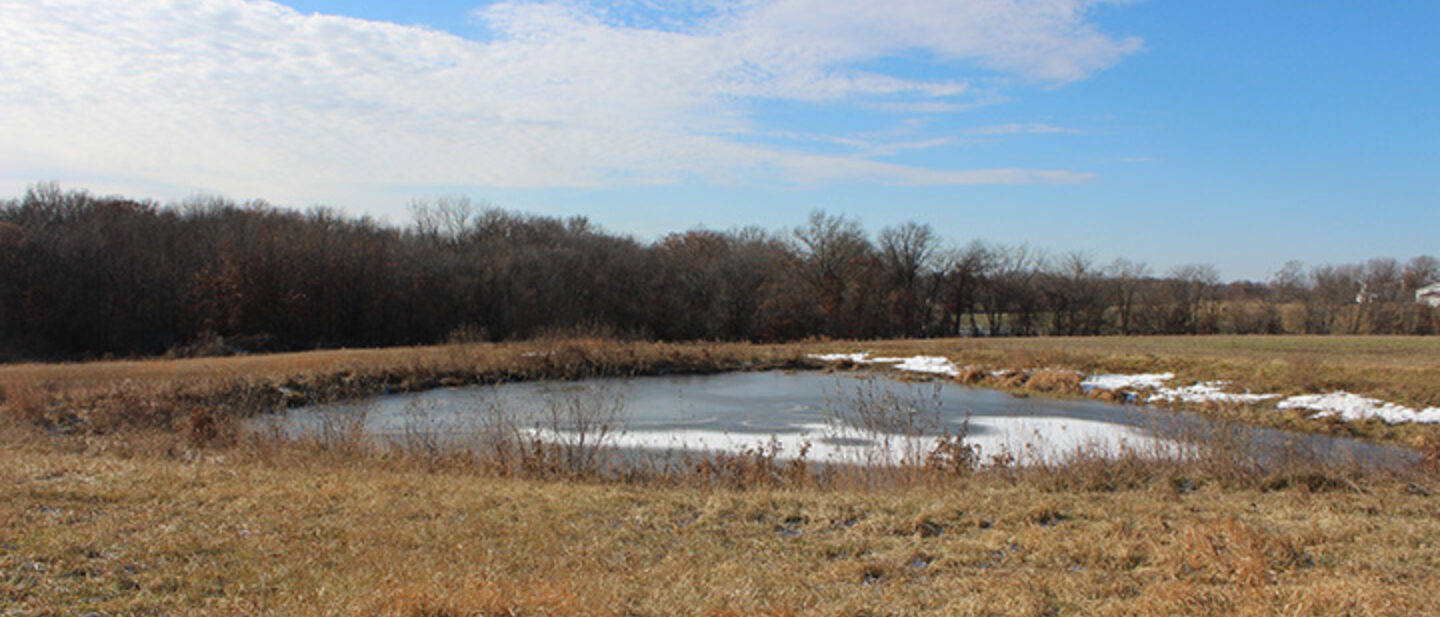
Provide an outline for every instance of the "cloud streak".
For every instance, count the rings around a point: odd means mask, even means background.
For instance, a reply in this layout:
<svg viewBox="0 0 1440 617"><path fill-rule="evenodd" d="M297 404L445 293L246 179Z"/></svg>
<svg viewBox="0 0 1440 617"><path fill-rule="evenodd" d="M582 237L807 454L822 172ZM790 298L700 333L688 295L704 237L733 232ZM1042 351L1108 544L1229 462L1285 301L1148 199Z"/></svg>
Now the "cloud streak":
<svg viewBox="0 0 1440 617"><path fill-rule="evenodd" d="M974 135L1003 135L1026 134L1079 134L1085 132L1077 129L1040 123L1011 123L1005 124L974 128L965 132Z"/></svg>
<svg viewBox="0 0 1440 617"><path fill-rule="evenodd" d="M892 164L871 158L942 142L924 139L838 154L749 138L770 131L757 111L770 102L798 103L872 114L885 105L944 114L976 102L974 81L1001 78L1043 85L1067 84L1113 65L1140 47L1137 40L1103 35L1084 19L1088 0L917 0L897 7L856 0L790 0L692 3L675 18L582 3L501 2L476 11L492 36L480 42L429 29L334 16L304 15L275 2L234 0L28 1L0 3L0 167L61 170L236 193L318 201L338 187L435 184L510 187L604 187L639 183L728 182L747 176L793 182L852 180L904 185L1077 181L1086 174L1054 170L943 170ZM919 51L937 71L934 79L907 78L865 65Z"/></svg>

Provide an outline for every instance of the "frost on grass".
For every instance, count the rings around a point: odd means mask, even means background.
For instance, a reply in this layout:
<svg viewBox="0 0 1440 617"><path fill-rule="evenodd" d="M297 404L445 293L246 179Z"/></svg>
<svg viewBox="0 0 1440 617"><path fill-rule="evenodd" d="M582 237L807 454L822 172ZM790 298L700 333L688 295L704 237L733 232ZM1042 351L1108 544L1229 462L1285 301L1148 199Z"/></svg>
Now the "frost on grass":
<svg viewBox="0 0 1440 617"><path fill-rule="evenodd" d="M1419 410L1372 398L1341 391L1327 393L1296 396L1288 398L1278 404L1278 409L1304 409L1318 412L1311 417L1317 418L1336 416L1345 421L1379 419L1390 424L1396 424L1412 422L1421 423L1440 423L1440 407L1432 407Z"/></svg>

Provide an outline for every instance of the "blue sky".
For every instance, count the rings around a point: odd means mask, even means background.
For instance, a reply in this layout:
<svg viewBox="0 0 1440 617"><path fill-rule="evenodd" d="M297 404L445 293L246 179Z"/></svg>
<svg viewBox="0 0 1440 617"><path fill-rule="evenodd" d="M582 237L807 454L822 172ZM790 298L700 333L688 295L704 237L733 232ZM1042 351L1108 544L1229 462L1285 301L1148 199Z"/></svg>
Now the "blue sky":
<svg viewBox="0 0 1440 617"><path fill-rule="evenodd" d="M0 4L0 194L17 194L35 180L170 201L203 192L301 207L323 203L403 224L410 199L462 194L514 209L557 215L583 214L609 229L647 239L697 226L791 228L817 207L858 218L870 230L908 220L930 223L955 245L974 239L1148 262L1158 273L1184 263L1215 263L1226 278L1264 278L1292 258L1315 264L1440 253L1440 147L1440 3L1020 0L872 2L858 0L405 2L246 2L241 0L7 1Z"/></svg>

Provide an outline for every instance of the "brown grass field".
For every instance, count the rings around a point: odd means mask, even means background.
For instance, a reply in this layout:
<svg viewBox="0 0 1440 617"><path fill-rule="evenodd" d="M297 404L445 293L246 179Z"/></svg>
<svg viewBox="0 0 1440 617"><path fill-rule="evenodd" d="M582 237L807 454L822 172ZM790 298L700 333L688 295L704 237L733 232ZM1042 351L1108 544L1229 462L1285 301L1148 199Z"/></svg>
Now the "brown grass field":
<svg viewBox="0 0 1440 617"><path fill-rule="evenodd" d="M1084 459L1040 468L896 469L858 483L845 472L823 474L757 455L652 474L572 474L537 459L532 466L499 468L471 455L374 448L359 440L288 442L242 433L235 418L298 403L453 384L586 376L815 367L805 353L868 350L878 355L931 354L986 368L1177 372L1177 381L1225 379L1258 391L1297 393L1339 388L1413 405L1440 405L1440 337L1191 337L834 342L771 346L583 341L325 352L211 359L0 366L0 616L14 615L638 615L1440 615L1440 600L1428 589L1440 573L1440 480L1433 455L1414 467L1379 469L1302 461L1259 469L1223 452L1186 461ZM1431 427L1341 426L1266 409L1212 408L1204 411L1245 421L1418 445L1433 453L1437 434ZM1024 378L981 382L1029 395L1079 396L1069 381L1037 371Z"/></svg>

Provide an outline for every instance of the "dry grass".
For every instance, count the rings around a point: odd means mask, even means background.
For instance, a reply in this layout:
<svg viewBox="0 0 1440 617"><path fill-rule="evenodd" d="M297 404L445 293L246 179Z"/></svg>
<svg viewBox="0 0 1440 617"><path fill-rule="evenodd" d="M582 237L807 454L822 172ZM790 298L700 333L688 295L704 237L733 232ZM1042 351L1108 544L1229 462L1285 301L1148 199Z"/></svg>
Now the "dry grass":
<svg viewBox="0 0 1440 617"><path fill-rule="evenodd" d="M1079 389L1066 381L1066 370L1084 373L1176 373L1175 385L1216 380L1230 381L1233 391L1267 392L1288 395L1344 390L1418 408L1440 406L1440 336L1169 336L1165 337L1065 337L832 342L811 346L825 352L869 351L877 356L934 355L945 356L963 367L959 381L1003 389L1020 394L1040 393L1049 396L1075 396ZM1244 422L1289 430L1344 435L1419 447L1440 445L1440 427L1421 425L1387 425L1379 421L1352 423L1309 420L1305 411L1279 413L1264 405L1257 407L1211 405L1197 410ZM1004 371L1000 376L989 375L991 370Z"/></svg>
<svg viewBox="0 0 1440 617"><path fill-rule="evenodd" d="M1401 470L1349 467L1301 459L1259 465L1245 450L1244 429L1198 436L1212 448L1186 460L1163 460L1141 451L1118 459L1082 455L1061 464L973 468L961 441L941 445L905 467L883 472L785 462L766 449L628 474L573 466L549 444L512 442L506 462L428 444L383 449L344 429L340 439L293 442L240 435L236 418L293 403L442 385L526 379L810 366L803 353L867 348L879 355L928 353L980 367L1013 369L1004 386L1055 396L1076 395L1073 371L1175 371L1184 379L1228 378L1254 388L1296 393L1331 383L1412 403L1433 395L1437 340L1395 338L1073 339L832 343L787 346L679 345L593 341L326 352L218 359L0 367L5 406L0 427L0 615L377 615L402 617L480 615L1440 615L1440 602L1426 584L1440 574L1437 461ZM1210 411L1256 423L1274 423L1274 411L1235 408ZM971 371L972 382L999 383L983 371Z"/></svg>
<svg viewBox="0 0 1440 617"><path fill-rule="evenodd" d="M67 431L101 434L138 428L179 432L198 444L232 439L236 419L302 404L448 386L525 380L820 367L806 353L867 349L877 355L942 354L965 368L957 381L1007 390L1022 395L1081 396L1078 372L1175 372L1177 385L1218 379L1230 381L1234 389L1291 395L1340 389L1419 407L1440 405L1440 337L1209 336L1205 337L1109 337L818 342L784 345L644 343L594 339L508 344L458 344L429 347L330 351L221 358L0 366L0 412L18 421ZM1288 430L1344 435L1440 451L1440 426L1311 420L1305 411L1278 412L1265 406L1207 405L1197 410L1227 419Z"/></svg>
<svg viewBox="0 0 1440 617"><path fill-rule="evenodd" d="M332 389L348 386L358 389L381 380L380 386L415 390L438 386L521 379L678 372L709 372L750 368L769 368L795 362L802 352L798 347L727 344L631 343L591 339L535 343L495 344L479 343L421 347L321 351L214 358L135 360L80 363L0 365L0 387L9 390L35 384L45 384L71 390L122 384L184 384L197 388L223 389L228 380L288 381L297 387L327 385Z"/></svg>
<svg viewBox="0 0 1440 617"><path fill-rule="evenodd" d="M575 340L526 344L462 344L428 347L329 351L217 358L51 364L23 364L0 366L0 399L7 413L24 421L74 432L107 433L131 428L174 430L202 435L232 418L252 416L288 406L439 387L527 380L773 369L813 366L799 347L705 344L626 343L604 340Z"/></svg>
<svg viewBox="0 0 1440 617"><path fill-rule="evenodd" d="M1411 479L1369 478L1356 490L1305 486L1232 488L1210 483L1149 482L1133 488L1093 490L1047 485L1041 475L977 473L935 487L872 491L716 489L494 478L462 468L422 468L397 460L366 459L299 448L231 448L218 458L129 457L10 435L0 451L0 605L15 615L356 615L1202 615L1434 615L1440 604L1426 584L1440 574L1434 543L1440 535L1440 505Z"/></svg>

